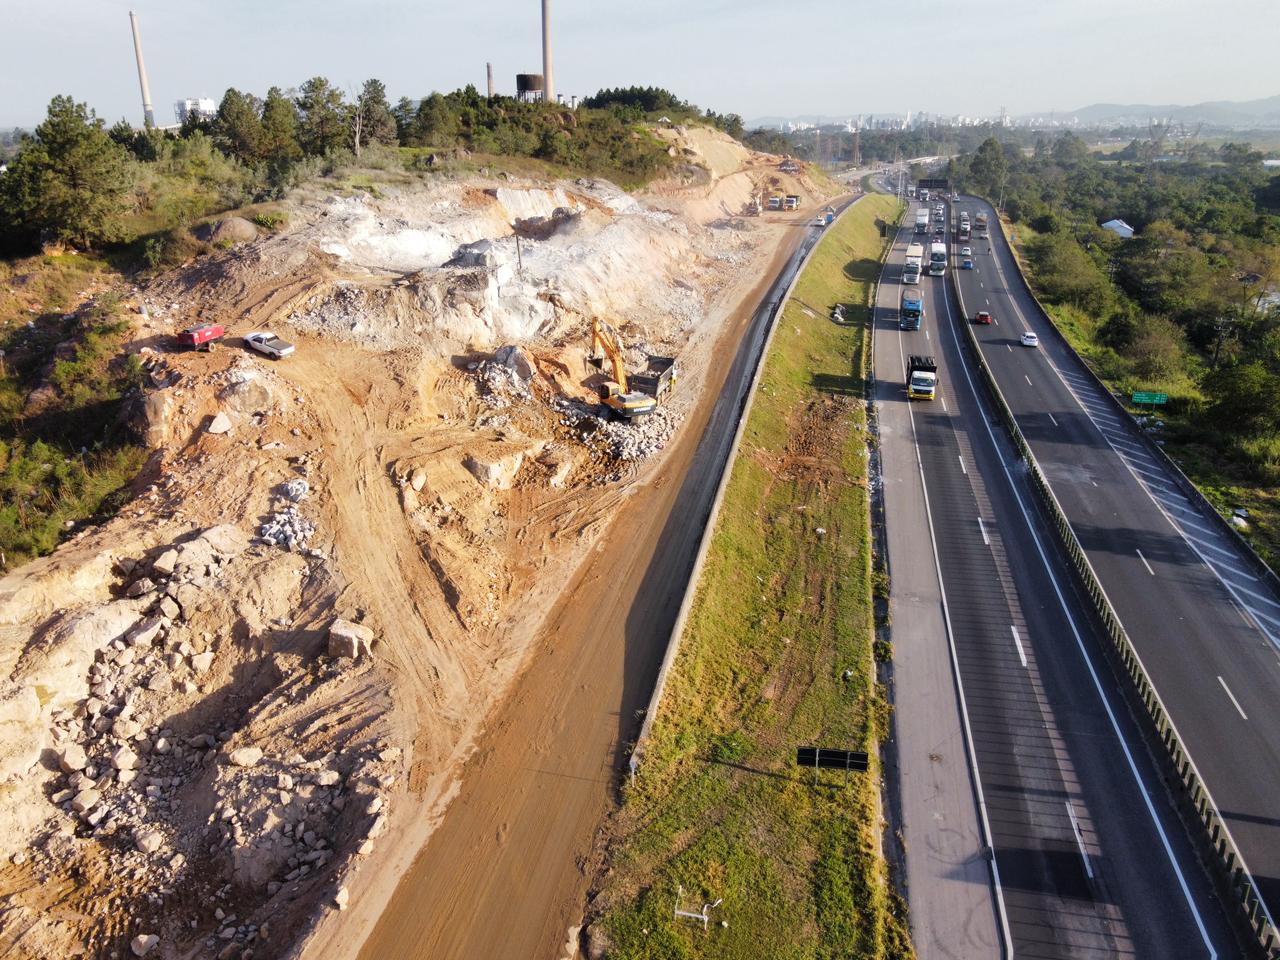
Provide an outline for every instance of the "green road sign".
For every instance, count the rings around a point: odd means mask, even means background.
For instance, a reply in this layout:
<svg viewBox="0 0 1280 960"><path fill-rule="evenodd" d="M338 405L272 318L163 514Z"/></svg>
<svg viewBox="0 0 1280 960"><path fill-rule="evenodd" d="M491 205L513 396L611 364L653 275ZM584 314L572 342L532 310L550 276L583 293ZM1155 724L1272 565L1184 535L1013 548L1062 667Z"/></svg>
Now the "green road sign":
<svg viewBox="0 0 1280 960"><path fill-rule="evenodd" d="M1137 404L1162 405L1167 403L1168 397L1167 393L1147 392L1133 392L1131 401Z"/></svg>

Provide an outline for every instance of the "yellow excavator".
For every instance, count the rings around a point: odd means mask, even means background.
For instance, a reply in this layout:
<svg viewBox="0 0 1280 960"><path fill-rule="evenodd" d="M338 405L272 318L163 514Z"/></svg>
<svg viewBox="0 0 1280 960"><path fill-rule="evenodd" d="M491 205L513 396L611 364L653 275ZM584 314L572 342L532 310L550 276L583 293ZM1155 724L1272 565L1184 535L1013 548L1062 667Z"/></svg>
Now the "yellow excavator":
<svg viewBox="0 0 1280 960"><path fill-rule="evenodd" d="M631 389L622 355L622 348L616 332L597 317L593 317L591 322L592 346L588 362L598 370L603 370L606 359L610 362L613 380L601 383L598 389L601 401L614 415L627 419L633 419L653 412L657 406L656 396Z"/></svg>

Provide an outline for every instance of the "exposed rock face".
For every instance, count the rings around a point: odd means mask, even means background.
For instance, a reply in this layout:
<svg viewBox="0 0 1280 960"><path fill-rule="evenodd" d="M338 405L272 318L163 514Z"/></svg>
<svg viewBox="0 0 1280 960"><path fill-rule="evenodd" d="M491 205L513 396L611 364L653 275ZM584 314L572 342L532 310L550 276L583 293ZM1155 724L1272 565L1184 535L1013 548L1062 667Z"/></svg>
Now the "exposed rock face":
<svg viewBox="0 0 1280 960"><path fill-rule="evenodd" d="M497 350L494 356L495 361L512 370L522 380L526 382L532 379L534 371L533 366L525 352L517 345L505 345Z"/></svg>
<svg viewBox="0 0 1280 960"><path fill-rule="evenodd" d="M170 434L168 420L173 406L168 391L155 391L147 394L143 406L143 415L145 419L144 439L147 446L152 449L165 446L169 442Z"/></svg>
<svg viewBox="0 0 1280 960"><path fill-rule="evenodd" d="M357 659L366 654L370 655L375 633L368 627L339 618L329 627L328 644L328 652L331 657Z"/></svg>
<svg viewBox="0 0 1280 960"><path fill-rule="evenodd" d="M463 461L465 467L479 481L486 486L502 490L511 489L524 461L526 450L522 448L512 449L504 444L495 444L495 450L471 453Z"/></svg>

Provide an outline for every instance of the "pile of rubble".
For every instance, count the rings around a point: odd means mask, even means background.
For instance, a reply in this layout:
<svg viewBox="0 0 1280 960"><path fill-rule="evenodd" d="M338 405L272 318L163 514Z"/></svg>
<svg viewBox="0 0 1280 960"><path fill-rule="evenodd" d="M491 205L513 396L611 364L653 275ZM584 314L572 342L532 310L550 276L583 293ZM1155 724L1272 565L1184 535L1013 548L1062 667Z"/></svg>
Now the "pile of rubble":
<svg viewBox="0 0 1280 960"><path fill-rule="evenodd" d="M586 405L580 401L557 399L552 405L565 415L559 421L562 426L574 427L585 444L619 461L630 462L643 460L662 450L676 433L681 419L667 407L659 406L650 414L631 420L615 420L602 405Z"/></svg>
<svg viewBox="0 0 1280 960"><path fill-rule="evenodd" d="M273 514L259 527L258 536L264 542L281 547L290 551L303 551L316 530L315 525L300 513L297 507L291 506Z"/></svg>
<svg viewBox="0 0 1280 960"><path fill-rule="evenodd" d="M530 386L534 373L534 369L526 354L518 346L506 345L495 352L493 358L468 364L468 368L477 375L483 400L490 408L501 409L510 406L513 401L525 402L532 398Z"/></svg>

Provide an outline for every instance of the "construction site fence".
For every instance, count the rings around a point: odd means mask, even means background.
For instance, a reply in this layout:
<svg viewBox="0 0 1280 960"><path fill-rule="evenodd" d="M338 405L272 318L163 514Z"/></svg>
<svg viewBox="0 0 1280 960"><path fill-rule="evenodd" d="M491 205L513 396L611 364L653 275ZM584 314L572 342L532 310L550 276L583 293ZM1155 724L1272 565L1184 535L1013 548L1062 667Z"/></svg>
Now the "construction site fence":
<svg viewBox="0 0 1280 960"><path fill-rule="evenodd" d="M750 414L768 353L784 308L805 268L826 232L845 217L865 195L855 197L841 209L832 223L825 226L822 234L818 234L798 265L786 289L773 305L768 321L768 332L760 348L742 407L739 413L733 439L723 464L712 504L703 528L696 557L687 582L682 600L636 742L632 749L629 760L630 775L634 779L642 761L645 747L649 741L670 671L676 659L709 550L734 464Z"/></svg>
<svg viewBox="0 0 1280 960"><path fill-rule="evenodd" d="M1037 494L1068 559L1079 578L1113 650L1113 661L1123 668L1119 671L1130 682L1136 702L1140 704L1177 782L1185 808L1194 813L1188 824L1197 830L1199 844L1221 888L1240 912L1239 918L1249 927L1261 955L1271 960L1280 960L1280 935L1249 869L1172 719L1047 480L985 360L971 325L963 315L959 320L975 366L1021 459L1027 464L1029 482ZM961 303L956 271L949 270L956 303ZM1040 302L1035 300L1044 320L1053 324Z"/></svg>

